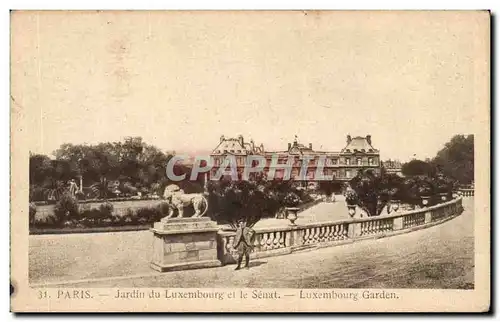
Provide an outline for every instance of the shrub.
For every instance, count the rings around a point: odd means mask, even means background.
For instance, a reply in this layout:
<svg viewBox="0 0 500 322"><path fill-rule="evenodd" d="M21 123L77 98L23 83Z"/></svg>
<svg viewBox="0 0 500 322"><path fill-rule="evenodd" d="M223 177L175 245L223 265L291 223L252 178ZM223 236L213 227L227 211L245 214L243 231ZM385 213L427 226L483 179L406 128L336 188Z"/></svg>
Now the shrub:
<svg viewBox="0 0 500 322"><path fill-rule="evenodd" d="M48 197L49 190L43 187L37 187L31 186L29 192L29 200L32 201L46 201Z"/></svg>
<svg viewBox="0 0 500 322"><path fill-rule="evenodd" d="M101 213L99 209L94 208L89 210L85 210L81 215L80 221L84 226L91 227L95 227L99 224L102 217Z"/></svg>
<svg viewBox="0 0 500 322"><path fill-rule="evenodd" d="M114 206L109 202L105 202L107 203L104 203L99 206L99 210L101 213L103 217L110 218L112 215L114 208Z"/></svg>
<svg viewBox="0 0 500 322"><path fill-rule="evenodd" d="M161 219L162 215L161 211L160 211L159 207L146 207L142 208L139 208L136 213L137 218L138 222L142 224L155 222Z"/></svg>
<svg viewBox="0 0 500 322"><path fill-rule="evenodd" d="M74 219L78 219L79 213L77 200L69 194L63 194L60 199L55 206L54 213L59 223L62 223L66 221Z"/></svg>
<svg viewBox="0 0 500 322"><path fill-rule="evenodd" d="M160 212L162 217L168 215L170 208L169 204L165 202L161 202L157 207L159 211Z"/></svg>
<svg viewBox="0 0 500 322"><path fill-rule="evenodd" d="M136 216L135 215L133 210L129 208L128 208L125 215L121 217L121 223L128 225L137 224L138 221Z"/></svg>
<svg viewBox="0 0 500 322"><path fill-rule="evenodd" d="M80 218L80 223L86 226L91 227L106 226L111 225L114 221L115 217L113 215L113 208L114 208L112 204L108 202L102 204L97 208L91 208L87 206L81 206L80 213L81 213Z"/></svg>

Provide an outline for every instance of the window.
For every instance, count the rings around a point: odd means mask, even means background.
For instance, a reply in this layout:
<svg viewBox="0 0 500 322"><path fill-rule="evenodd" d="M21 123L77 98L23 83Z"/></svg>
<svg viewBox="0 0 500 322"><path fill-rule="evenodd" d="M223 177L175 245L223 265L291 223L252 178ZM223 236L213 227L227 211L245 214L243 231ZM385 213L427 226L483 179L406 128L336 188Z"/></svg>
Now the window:
<svg viewBox="0 0 500 322"><path fill-rule="evenodd" d="M337 176L337 172L338 171L334 170L332 172L333 177L336 178Z"/></svg>
<svg viewBox="0 0 500 322"><path fill-rule="evenodd" d="M234 153L234 150L230 150L231 153Z"/></svg>
<svg viewBox="0 0 500 322"><path fill-rule="evenodd" d="M225 149L224 152L225 153L229 152Z"/></svg>
<svg viewBox="0 0 500 322"><path fill-rule="evenodd" d="M330 159L330 163L333 165L336 165L337 163L337 159Z"/></svg>
<svg viewBox="0 0 500 322"><path fill-rule="evenodd" d="M373 165L373 158L369 158L368 160L368 164L371 165Z"/></svg>
<svg viewBox="0 0 500 322"><path fill-rule="evenodd" d="M351 170L346 170L346 178L350 178L351 176Z"/></svg>
<svg viewBox="0 0 500 322"><path fill-rule="evenodd" d="M350 165L350 159L348 158L345 159L345 164L348 165Z"/></svg>
<svg viewBox="0 0 500 322"><path fill-rule="evenodd" d="M362 165L362 159L361 158L357 158L357 165Z"/></svg>

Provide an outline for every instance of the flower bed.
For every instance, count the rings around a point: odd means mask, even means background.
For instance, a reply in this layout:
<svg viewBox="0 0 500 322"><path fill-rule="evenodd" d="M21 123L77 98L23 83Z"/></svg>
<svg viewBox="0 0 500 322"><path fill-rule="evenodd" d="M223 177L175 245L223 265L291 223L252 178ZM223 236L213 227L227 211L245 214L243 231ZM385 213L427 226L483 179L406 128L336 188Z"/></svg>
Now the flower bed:
<svg viewBox="0 0 500 322"><path fill-rule="evenodd" d="M80 204L95 203L100 203L108 201L109 202L118 202L129 201L154 200L158 200L162 199L158 196L156 197L148 196L144 196L142 197L122 197L103 199L94 199L78 200L79 205ZM36 205L36 206L51 205L56 203L56 201L33 201L32 203Z"/></svg>
<svg viewBox="0 0 500 322"><path fill-rule="evenodd" d="M141 203L139 207L135 206L128 201L95 203L79 203L72 198L64 198L55 205L49 205L36 207L37 211L30 221L30 229L32 233L53 233L54 230L63 229L64 231L73 230L77 232L90 231L95 231L96 228L112 231L117 230L131 230L131 225L135 230L150 226L156 221L158 221L168 213L168 205L160 201L150 201L146 203ZM33 209L32 204L29 210Z"/></svg>

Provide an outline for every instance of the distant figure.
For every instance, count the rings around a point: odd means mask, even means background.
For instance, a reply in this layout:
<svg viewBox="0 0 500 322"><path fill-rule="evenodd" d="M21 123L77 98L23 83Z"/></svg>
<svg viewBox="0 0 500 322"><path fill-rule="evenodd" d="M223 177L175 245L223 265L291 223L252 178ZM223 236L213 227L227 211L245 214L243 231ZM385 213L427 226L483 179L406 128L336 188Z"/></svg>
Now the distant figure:
<svg viewBox="0 0 500 322"><path fill-rule="evenodd" d="M69 181L69 191L71 196L74 197L76 193L76 192L78 189L78 187L74 179L71 179L71 181Z"/></svg>
<svg viewBox="0 0 500 322"><path fill-rule="evenodd" d="M238 227L236 233L233 243L233 247L238 251L238 255L237 266L234 270L238 270L241 268L241 264L244 256L245 256L245 266L248 270L249 266L249 259L250 253L253 248L253 244L255 235L255 231L247 226L244 220L240 220L238 223Z"/></svg>

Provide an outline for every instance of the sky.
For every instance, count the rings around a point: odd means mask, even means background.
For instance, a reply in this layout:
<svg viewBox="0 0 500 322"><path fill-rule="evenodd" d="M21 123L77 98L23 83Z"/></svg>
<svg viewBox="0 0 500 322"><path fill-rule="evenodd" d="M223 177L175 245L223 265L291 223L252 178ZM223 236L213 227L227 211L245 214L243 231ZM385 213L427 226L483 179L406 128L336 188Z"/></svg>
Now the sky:
<svg viewBox="0 0 500 322"><path fill-rule="evenodd" d="M12 15L11 73L13 112L22 111L29 136L30 152L50 154L63 143L82 144L124 140L128 136L141 136L143 140L164 150L186 153L207 153L217 146L220 136L235 137L239 135L263 144L266 150L284 150L296 134L302 144L312 143L316 150L338 151L346 145L346 136L372 136L373 147L379 149L383 160L433 157L454 134L474 134L475 114L475 57L481 35L476 15L464 12L407 13L397 12L224 12L142 12L19 12Z"/></svg>

